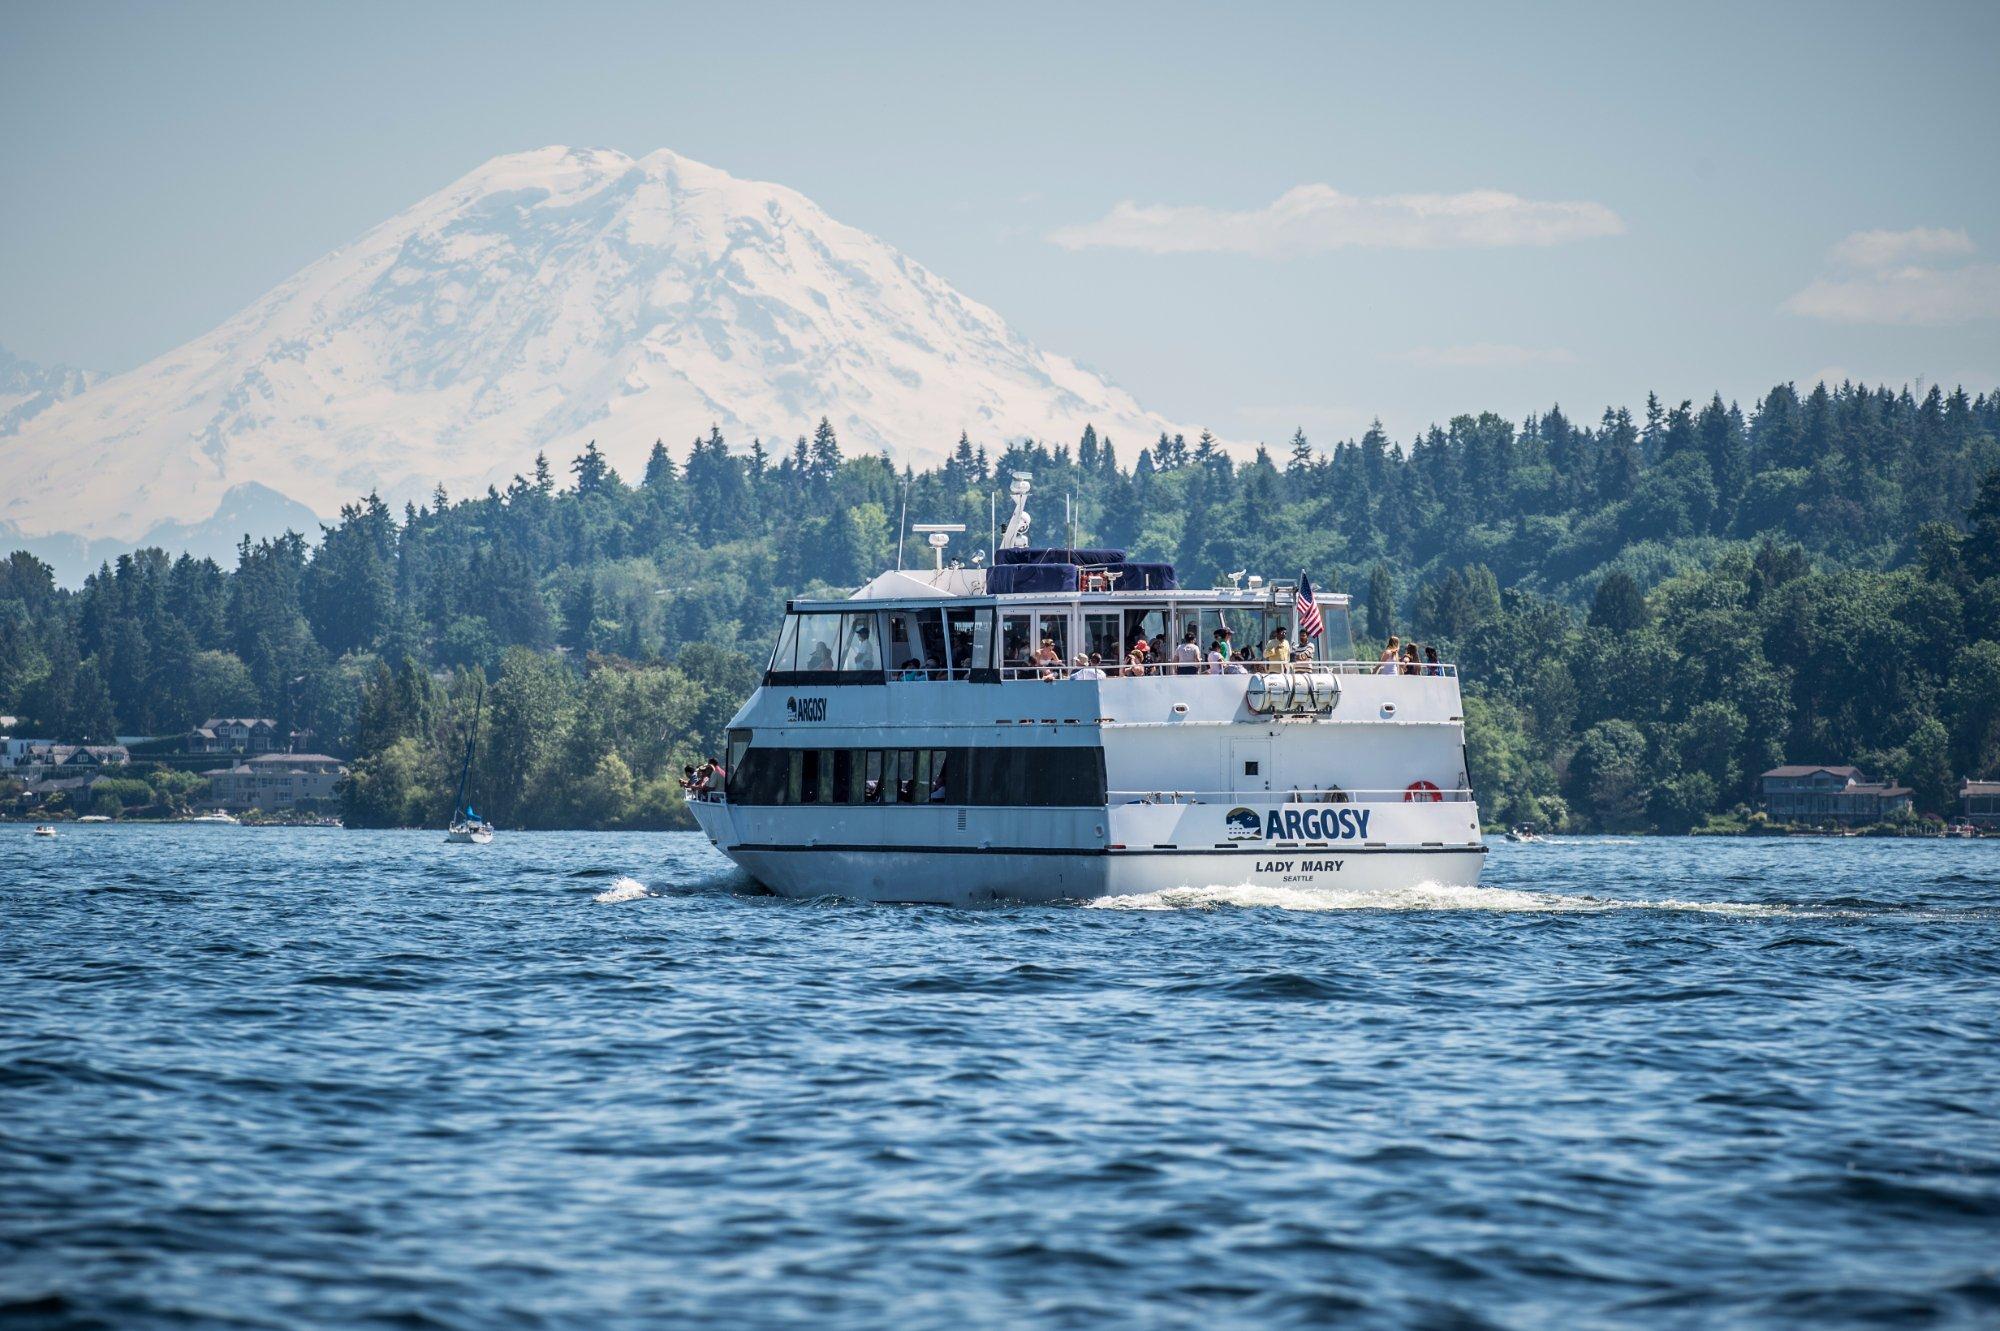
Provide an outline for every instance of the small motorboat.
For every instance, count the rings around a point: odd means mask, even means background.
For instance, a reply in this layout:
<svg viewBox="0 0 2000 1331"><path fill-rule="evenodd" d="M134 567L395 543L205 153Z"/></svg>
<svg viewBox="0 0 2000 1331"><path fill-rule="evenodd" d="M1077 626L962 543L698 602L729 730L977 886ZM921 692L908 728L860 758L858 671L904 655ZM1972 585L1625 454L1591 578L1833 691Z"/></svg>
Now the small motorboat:
<svg viewBox="0 0 2000 1331"><path fill-rule="evenodd" d="M38 824L33 831L33 836L45 838L54 838L57 834L53 826L45 824Z"/></svg>
<svg viewBox="0 0 2000 1331"><path fill-rule="evenodd" d="M198 824L240 825L240 820L226 812L220 810L216 810L187 819L189 823Z"/></svg>
<svg viewBox="0 0 2000 1331"><path fill-rule="evenodd" d="M1539 843L1545 839L1530 826L1520 826L1509 830L1505 835L1506 840L1517 843Z"/></svg>
<svg viewBox="0 0 2000 1331"><path fill-rule="evenodd" d="M78 824L101 824L113 821L111 817L104 815L92 814L81 816L76 820Z"/></svg>

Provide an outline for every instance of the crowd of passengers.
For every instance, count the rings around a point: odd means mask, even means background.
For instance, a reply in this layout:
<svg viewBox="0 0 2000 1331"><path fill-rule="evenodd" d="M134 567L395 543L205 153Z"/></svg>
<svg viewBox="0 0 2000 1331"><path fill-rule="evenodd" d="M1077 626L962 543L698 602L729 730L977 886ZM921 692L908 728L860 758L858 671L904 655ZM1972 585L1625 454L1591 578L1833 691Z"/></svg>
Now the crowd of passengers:
<svg viewBox="0 0 2000 1331"><path fill-rule="evenodd" d="M1204 650L1197 629L1190 626L1177 646L1168 651L1166 635L1136 636L1121 664L1108 668L1101 653L1078 653L1066 668L1053 638L1045 637L1027 662L1012 662L1016 669L1035 670L1043 681L1064 678L1083 680L1167 674L1242 675L1311 667L1315 659L1314 640L1303 635L1293 642L1280 627L1262 645L1237 646L1231 628L1216 628ZM1392 636L1380 659L1376 674L1443 675L1435 647L1421 647Z"/></svg>
<svg viewBox="0 0 2000 1331"><path fill-rule="evenodd" d="M1044 636L1028 658L1012 657L1006 664L1018 675L1034 674L1043 680L1071 679L1084 680L1169 674L1188 675L1234 675L1281 672L1289 668L1311 668L1316 658L1313 638L1302 635L1293 641L1282 627L1275 629L1264 643L1238 647L1232 628L1217 627L1204 650L1197 627L1188 626L1180 643L1169 651L1167 635L1136 635L1121 664L1108 666L1101 652L1078 653L1066 664L1053 637ZM1378 660L1376 675L1443 675L1436 648L1404 641L1392 634ZM850 669L877 670L879 658L866 623L855 626L855 642L849 648ZM908 657L895 669L893 677L904 683L946 678L941 662ZM824 641L816 645L805 667L813 672L834 670L832 651ZM968 652L970 638L954 644L954 651Z"/></svg>

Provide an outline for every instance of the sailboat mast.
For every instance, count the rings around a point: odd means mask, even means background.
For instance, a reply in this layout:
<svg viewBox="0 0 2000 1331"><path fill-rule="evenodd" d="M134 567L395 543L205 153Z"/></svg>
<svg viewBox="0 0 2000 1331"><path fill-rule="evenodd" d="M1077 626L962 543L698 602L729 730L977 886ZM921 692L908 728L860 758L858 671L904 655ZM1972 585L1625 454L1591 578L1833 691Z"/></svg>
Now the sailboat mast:
<svg viewBox="0 0 2000 1331"><path fill-rule="evenodd" d="M465 811L471 761L473 756L482 709L484 684L482 679L476 699L474 720L467 742L463 761L460 786L457 793L454 818Z"/></svg>

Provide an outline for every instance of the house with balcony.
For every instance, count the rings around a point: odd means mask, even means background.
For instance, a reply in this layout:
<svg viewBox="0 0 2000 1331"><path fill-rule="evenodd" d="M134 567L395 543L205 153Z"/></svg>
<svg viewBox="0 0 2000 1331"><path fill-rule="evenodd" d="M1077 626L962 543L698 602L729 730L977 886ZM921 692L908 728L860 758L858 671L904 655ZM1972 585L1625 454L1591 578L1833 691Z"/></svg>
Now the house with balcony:
<svg viewBox="0 0 2000 1331"><path fill-rule="evenodd" d="M1913 792L1909 787L1871 780L1857 767L1850 765L1785 765L1763 773L1759 781L1766 811L1774 821L1850 825L1876 823L1913 809Z"/></svg>

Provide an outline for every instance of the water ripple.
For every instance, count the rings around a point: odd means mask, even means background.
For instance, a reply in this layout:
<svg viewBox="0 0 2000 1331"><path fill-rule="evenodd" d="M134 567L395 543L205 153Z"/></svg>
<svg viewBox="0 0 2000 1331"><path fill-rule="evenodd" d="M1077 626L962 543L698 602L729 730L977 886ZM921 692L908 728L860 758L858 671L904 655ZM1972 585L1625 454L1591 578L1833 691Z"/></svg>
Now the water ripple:
<svg viewBox="0 0 2000 1331"><path fill-rule="evenodd" d="M0 826L0 1326L619 1328L682 1324L837 1327L1380 1326L1991 1325L2000 1314L2000 862L1985 844L1582 839L1495 849L1486 886L1358 893L1214 885L1059 907L889 908L763 897L697 836L504 835L491 847L444 846L436 835L108 827L38 845Z"/></svg>

